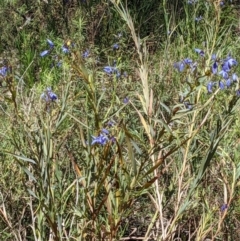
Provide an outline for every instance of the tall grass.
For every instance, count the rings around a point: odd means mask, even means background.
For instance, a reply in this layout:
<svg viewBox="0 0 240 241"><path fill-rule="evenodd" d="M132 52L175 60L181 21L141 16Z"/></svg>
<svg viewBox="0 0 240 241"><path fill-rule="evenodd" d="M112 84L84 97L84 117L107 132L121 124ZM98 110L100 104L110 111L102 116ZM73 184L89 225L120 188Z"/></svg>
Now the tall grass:
<svg viewBox="0 0 240 241"><path fill-rule="evenodd" d="M139 23L133 5L111 0L111 2L85 1L78 6L73 0L74 12L68 2L65 6L65 18L59 19L60 3L52 13L54 24L44 23L42 36L31 38L35 34L25 27L18 36L15 47L19 48L13 60L3 61L0 68L7 68L7 74L1 72L1 117L0 134L1 138L0 229L1 240L141 240L237 240L238 214L239 204L238 200L240 168L238 161L239 78L234 73L238 73L236 62L238 48L229 36L233 36L234 22L226 15L231 6L221 7L220 1L205 2L201 1L192 5L176 2L172 4L163 1L155 11L150 2L143 4L142 13L147 14L147 9L160 14L164 18L157 20L156 14L152 20L166 37L158 36L160 48L154 53L150 52L148 42L152 37L144 36L148 30L144 21ZM228 73L231 84L221 78L220 70L226 61L230 61ZM47 3L40 0L37 14L43 13ZM204 12L203 21L196 24L195 17ZM214 74L213 63L218 64L218 74ZM107 33L107 29L111 30L117 25L115 32ZM61 29L56 29L55 24L60 24ZM53 32L47 32L51 27L55 28ZM178 19L178 10L183 19ZM94 33L91 39L87 33ZM108 24L105 19L113 19ZM38 44L33 48L35 40ZM105 39L99 40L100 35ZM220 85L221 80L225 86Z"/></svg>

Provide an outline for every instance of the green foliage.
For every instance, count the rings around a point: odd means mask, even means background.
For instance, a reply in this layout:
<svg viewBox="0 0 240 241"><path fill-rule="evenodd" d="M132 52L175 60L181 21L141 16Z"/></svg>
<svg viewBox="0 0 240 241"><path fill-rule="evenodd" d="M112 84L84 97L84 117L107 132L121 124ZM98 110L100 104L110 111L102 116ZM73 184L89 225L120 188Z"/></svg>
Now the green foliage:
<svg viewBox="0 0 240 241"><path fill-rule="evenodd" d="M239 50L236 32L236 9L228 2L222 8L219 1L202 1L192 4L182 1L83 1L16 1L1 1L1 23L2 35L0 71L1 92L0 105L0 171L0 237L4 240L115 240L137 239L148 240L238 240L240 234L237 230L240 205L238 198L240 169L239 158L239 78L229 86L222 90L220 84L221 78L211 70L215 60L221 69L224 62L236 57ZM232 61L227 74L232 77L233 71L239 75L238 67ZM6 17L10 13L13 21L7 24ZM203 50L204 54L194 52L195 48ZM214 52L218 58L211 59ZM212 87L207 86L212 82L216 82ZM201 21L195 20L202 15Z"/></svg>

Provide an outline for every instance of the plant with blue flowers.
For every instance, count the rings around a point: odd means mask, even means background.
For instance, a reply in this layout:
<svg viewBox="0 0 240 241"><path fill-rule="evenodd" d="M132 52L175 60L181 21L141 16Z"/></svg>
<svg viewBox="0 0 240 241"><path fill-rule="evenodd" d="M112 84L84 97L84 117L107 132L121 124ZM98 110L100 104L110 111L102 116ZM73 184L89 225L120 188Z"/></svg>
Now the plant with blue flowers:
<svg viewBox="0 0 240 241"><path fill-rule="evenodd" d="M199 0L178 2L173 6L172 1L133 1L126 4L121 1L55 1L32 2L31 11L37 9L32 20L21 28L17 27L18 41L25 35L17 53L5 54L10 61L0 61L0 135L1 139L0 156L4 161L0 163L1 184L0 195L0 231L2 240L57 240L163 240L167 241L182 240L238 240L239 180L240 176L239 153L240 124L239 117L240 99L238 55L240 51L235 31L231 1L205 1ZM27 32L36 27L35 17L47 18L40 35ZM26 11L28 5L24 5L14 12L13 22ZM152 43L156 48L156 52L151 50ZM8 32L9 26L2 28ZM44 8L53 10L45 12Z"/></svg>

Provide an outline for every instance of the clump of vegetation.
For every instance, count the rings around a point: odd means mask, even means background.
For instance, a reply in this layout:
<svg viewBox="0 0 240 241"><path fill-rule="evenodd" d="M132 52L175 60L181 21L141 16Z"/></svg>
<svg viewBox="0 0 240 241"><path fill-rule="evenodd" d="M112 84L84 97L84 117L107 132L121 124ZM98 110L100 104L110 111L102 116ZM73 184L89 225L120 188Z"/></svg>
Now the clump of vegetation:
<svg viewBox="0 0 240 241"><path fill-rule="evenodd" d="M0 102L1 172L0 191L0 237L4 240L165 240L236 240L240 237L238 217L240 205L238 198L240 169L239 160L239 96L240 98L237 19L238 3L231 1L127 1L61 1L28 1L17 0L1 2L1 19L2 37L0 71L1 95ZM6 15L12 16L12 22L6 22Z"/></svg>

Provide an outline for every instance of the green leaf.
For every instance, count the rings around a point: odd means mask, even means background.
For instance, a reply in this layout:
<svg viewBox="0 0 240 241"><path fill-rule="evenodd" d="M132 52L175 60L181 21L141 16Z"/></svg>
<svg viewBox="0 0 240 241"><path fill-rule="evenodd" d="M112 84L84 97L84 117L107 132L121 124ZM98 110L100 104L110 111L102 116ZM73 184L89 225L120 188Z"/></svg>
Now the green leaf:
<svg viewBox="0 0 240 241"><path fill-rule="evenodd" d="M3 153L9 154L15 157L16 158L24 161L27 162L34 164L35 164L37 163L33 160L29 158L23 156L17 155L9 152L5 152Z"/></svg>
<svg viewBox="0 0 240 241"><path fill-rule="evenodd" d="M28 189L27 190L29 193L31 195L37 199L38 199L38 198L32 190Z"/></svg>
<svg viewBox="0 0 240 241"><path fill-rule="evenodd" d="M31 172L25 167L21 167L24 172L28 175L30 180L32 181L32 180L36 182L37 182L37 181Z"/></svg>

